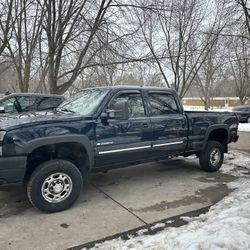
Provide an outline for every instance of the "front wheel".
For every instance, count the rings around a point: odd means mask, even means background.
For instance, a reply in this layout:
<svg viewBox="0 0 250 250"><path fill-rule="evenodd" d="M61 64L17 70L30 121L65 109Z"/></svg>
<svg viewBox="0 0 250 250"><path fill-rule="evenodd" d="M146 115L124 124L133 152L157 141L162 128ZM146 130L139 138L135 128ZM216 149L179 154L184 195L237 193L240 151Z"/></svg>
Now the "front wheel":
<svg viewBox="0 0 250 250"><path fill-rule="evenodd" d="M206 146L204 150L200 153L199 157L200 167L204 170L208 172L212 172L217 171L219 170L223 162L224 158L224 151L222 146L221 143L220 143L216 141L208 141Z"/></svg>
<svg viewBox="0 0 250 250"><path fill-rule="evenodd" d="M31 203L37 208L42 211L47 212L56 212L64 210L72 206L79 196L82 188L82 177L81 173L75 165L68 161L59 159L57 160L51 160L44 163L39 166L35 170L32 174L28 183L27 190L28 197Z"/></svg>

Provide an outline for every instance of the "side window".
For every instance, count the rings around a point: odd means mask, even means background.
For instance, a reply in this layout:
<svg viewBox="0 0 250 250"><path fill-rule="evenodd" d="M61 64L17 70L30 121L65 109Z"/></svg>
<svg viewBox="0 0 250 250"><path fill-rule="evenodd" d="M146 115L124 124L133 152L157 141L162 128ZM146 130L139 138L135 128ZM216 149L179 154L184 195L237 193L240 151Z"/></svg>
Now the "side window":
<svg viewBox="0 0 250 250"><path fill-rule="evenodd" d="M110 106L110 108L112 108L114 104L122 101L126 101L128 103L129 111L129 116L130 118L137 117L141 117L145 116L145 112L142 98L140 93L123 93L116 97L112 102Z"/></svg>
<svg viewBox="0 0 250 250"><path fill-rule="evenodd" d="M15 105L19 107L18 108L19 112L23 112L34 111L36 110L35 105L35 97L33 96L19 96L14 99L16 99L15 101Z"/></svg>
<svg viewBox="0 0 250 250"><path fill-rule="evenodd" d="M177 107L176 102L174 98L171 94L159 93L149 93L149 99L152 112L153 117L154 116L157 116L169 114L178 113L179 112Z"/></svg>
<svg viewBox="0 0 250 250"><path fill-rule="evenodd" d="M9 98L9 99L1 101L0 104L1 107L4 107L5 113L13 113L17 112L17 108L14 104L15 100L15 98Z"/></svg>
<svg viewBox="0 0 250 250"><path fill-rule="evenodd" d="M51 97L38 97L36 100L37 110L41 111L42 110L50 110L55 108L59 106L60 103L61 105L62 100L61 98Z"/></svg>

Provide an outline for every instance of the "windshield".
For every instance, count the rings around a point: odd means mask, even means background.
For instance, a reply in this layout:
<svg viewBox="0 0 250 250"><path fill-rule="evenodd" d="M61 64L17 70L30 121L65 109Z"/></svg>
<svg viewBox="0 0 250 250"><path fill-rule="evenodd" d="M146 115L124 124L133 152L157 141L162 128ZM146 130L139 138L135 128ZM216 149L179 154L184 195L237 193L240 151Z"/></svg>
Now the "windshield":
<svg viewBox="0 0 250 250"><path fill-rule="evenodd" d="M57 109L57 110L62 111L76 113L83 116L89 116L94 114L97 108L107 93L109 91L106 89L87 89L77 93L68 99L60 105Z"/></svg>

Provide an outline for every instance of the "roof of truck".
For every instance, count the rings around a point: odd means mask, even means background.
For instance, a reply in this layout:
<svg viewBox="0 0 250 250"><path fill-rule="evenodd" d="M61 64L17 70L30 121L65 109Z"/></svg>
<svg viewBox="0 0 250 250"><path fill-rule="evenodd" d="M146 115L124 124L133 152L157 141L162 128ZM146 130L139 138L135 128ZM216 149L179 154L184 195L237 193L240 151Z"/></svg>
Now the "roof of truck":
<svg viewBox="0 0 250 250"><path fill-rule="evenodd" d="M3 99L7 99L11 97L24 96L29 96L44 97L54 97L58 98L65 99L65 97L61 95L51 94L34 93L12 93L5 95L1 96L2 101Z"/></svg>
<svg viewBox="0 0 250 250"><path fill-rule="evenodd" d="M115 85L113 86L106 86L94 87L95 90L96 89L115 89L124 90L122 89L129 90L140 90L142 89L156 91L154 90L167 91L173 93L177 92L176 91L172 89L165 87L146 86L127 85ZM82 91L86 90L84 89L80 90ZM89 89L93 89L93 88L86 88Z"/></svg>

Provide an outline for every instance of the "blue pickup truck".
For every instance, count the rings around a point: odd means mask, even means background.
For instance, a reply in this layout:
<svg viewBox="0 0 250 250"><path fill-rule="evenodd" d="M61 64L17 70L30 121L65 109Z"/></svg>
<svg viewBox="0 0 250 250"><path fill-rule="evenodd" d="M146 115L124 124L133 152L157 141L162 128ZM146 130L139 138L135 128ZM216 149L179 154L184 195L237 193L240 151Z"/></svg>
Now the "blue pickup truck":
<svg viewBox="0 0 250 250"><path fill-rule="evenodd" d="M200 167L206 171L216 171L222 166L224 154L228 151L228 143L237 141L238 120L234 113L224 112L184 112L181 102L175 91L163 88L120 86L92 88L80 91L64 102L54 111L30 113L0 118L0 190L8 190L22 186L27 187L27 194L31 203L38 209L48 212L56 212L69 208L76 200L80 194L84 180L89 177L91 172L100 171L105 171L115 168L182 155L186 157L195 154L199 159Z"/></svg>

